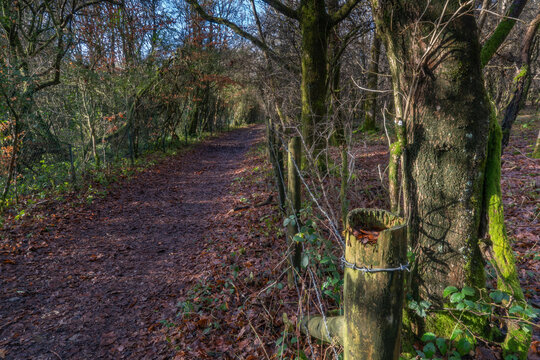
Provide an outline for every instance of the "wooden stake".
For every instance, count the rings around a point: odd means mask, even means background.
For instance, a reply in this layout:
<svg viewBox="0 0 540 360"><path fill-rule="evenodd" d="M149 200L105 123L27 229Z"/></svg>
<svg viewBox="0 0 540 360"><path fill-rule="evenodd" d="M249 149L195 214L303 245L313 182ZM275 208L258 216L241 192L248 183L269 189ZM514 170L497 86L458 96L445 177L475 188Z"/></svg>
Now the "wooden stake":
<svg viewBox="0 0 540 360"><path fill-rule="evenodd" d="M344 360L398 360L400 352L400 333L402 322L402 310L404 298L404 271L394 271L371 273L346 267L344 274L344 310L345 318L344 341ZM355 209L348 214L347 221L345 260L359 267L378 269L396 268L407 263L406 252L407 247L406 228L402 219L384 210L376 209ZM364 233L357 230L370 231L380 231L376 242L363 240ZM358 234L358 239L354 234Z"/></svg>

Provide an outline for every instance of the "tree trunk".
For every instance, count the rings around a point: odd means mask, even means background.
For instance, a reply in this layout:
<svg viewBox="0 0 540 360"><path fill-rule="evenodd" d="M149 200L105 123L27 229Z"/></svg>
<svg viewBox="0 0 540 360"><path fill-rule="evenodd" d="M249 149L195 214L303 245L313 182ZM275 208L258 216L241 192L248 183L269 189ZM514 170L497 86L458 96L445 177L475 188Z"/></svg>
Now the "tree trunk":
<svg viewBox="0 0 540 360"><path fill-rule="evenodd" d="M378 81L378 67L380 51L380 40L377 34L374 32L371 50L371 57L370 59L367 77L367 88L375 90L377 89ZM364 123L361 130L368 131L372 131L376 130L376 122L377 100L377 93L368 91L366 97L364 109L365 113Z"/></svg>
<svg viewBox="0 0 540 360"><path fill-rule="evenodd" d="M200 117L201 110L201 106L199 97L201 96L201 89L197 88L194 95L192 102L192 106L193 106L189 115L188 135L195 136L197 133Z"/></svg>
<svg viewBox="0 0 540 360"><path fill-rule="evenodd" d="M100 158L98 153L97 150L96 138L95 133L95 128L90 118L90 114L89 114L85 117L87 117L87 124L89 128L90 132L90 136L92 148L92 154L94 158L94 164L96 168L100 168Z"/></svg>
<svg viewBox="0 0 540 360"><path fill-rule="evenodd" d="M508 237L504 220L504 213L500 183L501 179L501 165L502 133L501 128L497 121L494 108L491 115L488 148L488 156L486 164L486 169L484 189L484 207L488 214L489 235L493 250L493 258L491 262L497 273L498 279L497 288L512 294L515 299L521 305L525 307L526 303L517 272L513 251ZM515 321L507 321L508 332L502 347L505 355L519 353L522 360L526 359L531 339L531 333L523 331Z"/></svg>
<svg viewBox="0 0 540 360"><path fill-rule="evenodd" d="M324 166L324 158L320 155L324 145L322 141L322 133L325 129L326 106L327 90L326 86L327 74L327 50L329 27L324 0L302 0L300 8L300 22L302 42L301 46L302 52L301 59L302 71L301 94L302 108L301 115L303 140L317 165Z"/></svg>
<svg viewBox="0 0 540 360"><path fill-rule="evenodd" d="M329 46L329 51L330 55L327 62L327 66L329 78L328 81L330 85L330 112L334 125L333 141L340 147L341 157L341 171L340 175L341 179L340 188L341 220L344 229L349 207L349 202L347 194L348 190L349 173L348 144L346 130L345 119L341 110L341 92L340 83L341 69L340 52L342 44L339 35L339 25L335 25L331 30ZM327 3L331 14L336 12L339 8L337 0L333 0Z"/></svg>
<svg viewBox="0 0 540 360"><path fill-rule="evenodd" d="M515 257L505 228L501 188L501 158L502 150L508 141L511 127L527 95L529 85L531 60L531 47L540 22L540 14L529 25L523 43L520 59L521 67L514 81L514 86L512 98L506 109L503 121L503 129L499 126L494 109L491 110L491 115L486 166L484 174L483 215L487 215L490 240L492 247L490 261L497 271L498 283L498 288L512 294L517 302L524 306L526 304L520 284L515 261ZM504 355L517 353L522 360L526 359L531 339L531 333L522 329L516 321L508 320L506 323L507 331L505 339L502 345ZM481 52L482 66L486 65L504 41L515 23L514 19L504 18L499 24L493 33L483 46ZM527 0L514 0L507 13L512 17L518 17L522 10ZM483 225L480 230L483 235Z"/></svg>
<svg viewBox="0 0 540 360"><path fill-rule="evenodd" d="M405 103L396 102L396 113L402 115L405 134L403 153L405 216L410 221L409 237L412 247L417 249L417 269L412 287L414 299L428 299L437 306L442 306L442 292L448 285L481 287L485 285L483 264L478 245L478 232L481 212L483 176L486 153L489 118L489 106L480 69L480 48L475 20L469 7L458 10L459 4L442 0L413 2L373 1L375 18L378 30L385 42L394 84L398 94L407 94ZM437 24L444 9L449 22L437 29L439 36L424 37L434 29L429 24ZM462 13L451 17L457 10ZM423 42L432 39L430 45ZM434 322L431 327L439 327Z"/></svg>
<svg viewBox="0 0 540 360"><path fill-rule="evenodd" d="M268 135L267 133L268 145L269 157L274 171L274 175L276 182L276 186L278 193L279 202L279 206L282 211L285 211L286 207L285 185L284 174L283 154L279 145L279 141L275 126L270 118L268 119L267 126Z"/></svg>

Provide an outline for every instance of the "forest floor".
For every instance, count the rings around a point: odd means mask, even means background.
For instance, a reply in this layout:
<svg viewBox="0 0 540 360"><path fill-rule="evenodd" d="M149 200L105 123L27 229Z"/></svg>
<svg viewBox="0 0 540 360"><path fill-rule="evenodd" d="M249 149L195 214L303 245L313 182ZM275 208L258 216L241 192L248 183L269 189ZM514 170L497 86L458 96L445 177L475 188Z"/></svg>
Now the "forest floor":
<svg viewBox="0 0 540 360"><path fill-rule="evenodd" d="M274 200L268 206L265 201L273 193L272 174L266 159L261 126L233 131L203 143L188 152L169 158L129 180L113 186L104 197L88 203L73 201L69 207L59 201L42 204L21 220L9 219L0 235L0 359L167 359L252 359L295 358L303 350L310 359L332 359L333 347L321 347L302 336L291 326L299 312L299 301L311 303L315 293L300 284L300 288L287 287L283 217ZM540 161L528 157L538 130L534 120L523 116L515 126L511 142L503 158L503 191L508 228L517 255L520 277L528 299L538 307L540 303L539 283L540 267L538 235L540 231L538 200L540 189ZM386 197L379 170L387 165L388 155L385 137L364 137L354 149L356 179L351 186L351 207L385 207ZM495 349L482 348L471 359L502 359ZM530 359L538 358L539 338L535 337Z"/></svg>

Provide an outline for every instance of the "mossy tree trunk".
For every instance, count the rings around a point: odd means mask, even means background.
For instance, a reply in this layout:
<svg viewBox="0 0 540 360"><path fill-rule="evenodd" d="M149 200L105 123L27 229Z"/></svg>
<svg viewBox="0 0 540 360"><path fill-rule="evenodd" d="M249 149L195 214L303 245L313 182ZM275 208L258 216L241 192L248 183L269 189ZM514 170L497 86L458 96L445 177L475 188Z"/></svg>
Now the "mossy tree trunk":
<svg viewBox="0 0 540 360"><path fill-rule="evenodd" d="M349 206L349 201L347 195L349 176L348 145L344 115L341 109L341 88L340 84L341 70L341 63L340 59L343 45L339 35L339 26L337 25L331 29L331 33L329 39L329 55L327 64L330 88L329 94L330 98L330 117L333 121L334 125L333 142L340 147L341 157L341 169L340 174L341 178L340 189L341 219L344 228ZM331 14L335 13L339 8L337 0L332 0L327 3Z"/></svg>
<svg viewBox="0 0 540 360"><path fill-rule="evenodd" d="M416 271L411 288L416 299L428 299L436 306L442 306L442 292L448 285L485 287L483 263L478 245L478 236L482 199L483 173L486 155L489 115L489 107L481 73L480 60L480 46L471 7L458 8L458 2L434 1L382 1L372 0L374 15L378 31L386 46L395 90L397 94L407 94L406 102L396 102L397 121L403 121L404 137L403 142L404 210L408 220L410 245L417 250ZM448 20L444 27L437 28L438 36L428 36L441 18ZM426 44L424 39L433 39L433 44Z"/></svg>
<svg viewBox="0 0 540 360"><path fill-rule="evenodd" d="M193 136L197 134L197 132L201 109L200 108L200 101L196 98L198 98L199 91L198 90L195 92L195 96L192 102L192 108L189 116L188 135Z"/></svg>
<svg viewBox="0 0 540 360"><path fill-rule="evenodd" d="M491 115L486 166L485 170L483 207L482 212L487 215L490 240L493 248L491 262L497 270L499 289L511 293L518 302L525 303L525 299L520 285L514 256L505 226L501 187L501 158L502 150L509 140L511 127L527 95L530 75L530 56L531 46L539 25L540 19L538 15L529 25L523 43L520 59L521 64L517 75L514 80L512 97L506 109L501 128L497 120L494 107L491 111ZM516 322L508 321L506 325L508 329L503 345L503 353L508 354L518 353L521 359L526 359L531 338L530 332L523 331ZM515 19L504 18L482 48L482 67L488 63L509 34L515 23ZM527 1L523 0L514 0L506 14L514 18L518 17Z"/></svg>
<svg viewBox="0 0 540 360"><path fill-rule="evenodd" d="M395 214L400 215L401 211L400 206L400 197L399 174L398 175L400 159L402 154L402 143L398 140L391 144L390 149L390 155L388 172L389 182L389 192L390 206L391 212Z"/></svg>
<svg viewBox="0 0 540 360"><path fill-rule="evenodd" d="M327 77L327 52L329 28L329 18L326 12L324 0L303 0L299 8L301 35L301 69L302 73L301 94L302 108L301 112L302 134L304 141L315 161L318 165L322 165L324 161L321 154L324 145L321 134L325 130L327 89L326 85Z"/></svg>
<svg viewBox="0 0 540 360"><path fill-rule="evenodd" d="M492 34L482 46L481 55L481 66L484 67L490 61L497 50L502 44L516 23L516 20L520 15L528 0L514 0L505 12L505 17L500 22Z"/></svg>
<svg viewBox="0 0 540 360"><path fill-rule="evenodd" d="M378 68L381 42L376 32L373 35L373 39L371 47L371 57L369 63L367 78L367 88L375 90L377 89L378 81ZM365 131L372 131L376 130L376 122L377 100L377 92L367 92L364 109L365 114L363 127L361 128Z"/></svg>
<svg viewBox="0 0 540 360"><path fill-rule="evenodd" d="M484 208L487 212L489 233L493 252L492 264L496 270L498 278L498 288L513 295L518 302L525 303L525 298L520 284L515 262L515 257L508 237L504 220L504 214L502 196L500 184L501 178L501 168L502 130L497 121L494 110L492 110L489 137L484 190ZM503 346L505 354L520 353L520 359L526 359L531 339L531 333L522 331L518 323L510 321L507 323L508 331Z"/></svg>

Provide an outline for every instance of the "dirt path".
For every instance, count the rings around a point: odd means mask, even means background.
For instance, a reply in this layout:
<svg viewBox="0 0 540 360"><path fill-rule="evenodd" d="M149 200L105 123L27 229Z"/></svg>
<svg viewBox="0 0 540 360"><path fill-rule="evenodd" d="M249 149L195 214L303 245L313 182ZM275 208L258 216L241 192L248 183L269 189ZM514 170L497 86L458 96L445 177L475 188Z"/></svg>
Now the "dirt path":
<svg viewBox="0 0 540 360"><path fill-rule="evenodd" d="M45 242L47 247L31 247L11 260L0 254L0 358L15 359L155 359L170 358L172 354L159 331L159 321L166 318L174 318L176 295L185 286L183 279L191 274L193 263L205 260L198 257L198 252L204 248L205 236L212 231L212 220L227 212L231 206L228 189L245 153L262 135L261 127L234 131L199 145L188 153L172 158L152 168L112 191L106 198L58 220L53 230L43 229L33 243ZM14 236L5 230L0 236Z"/></svg>

